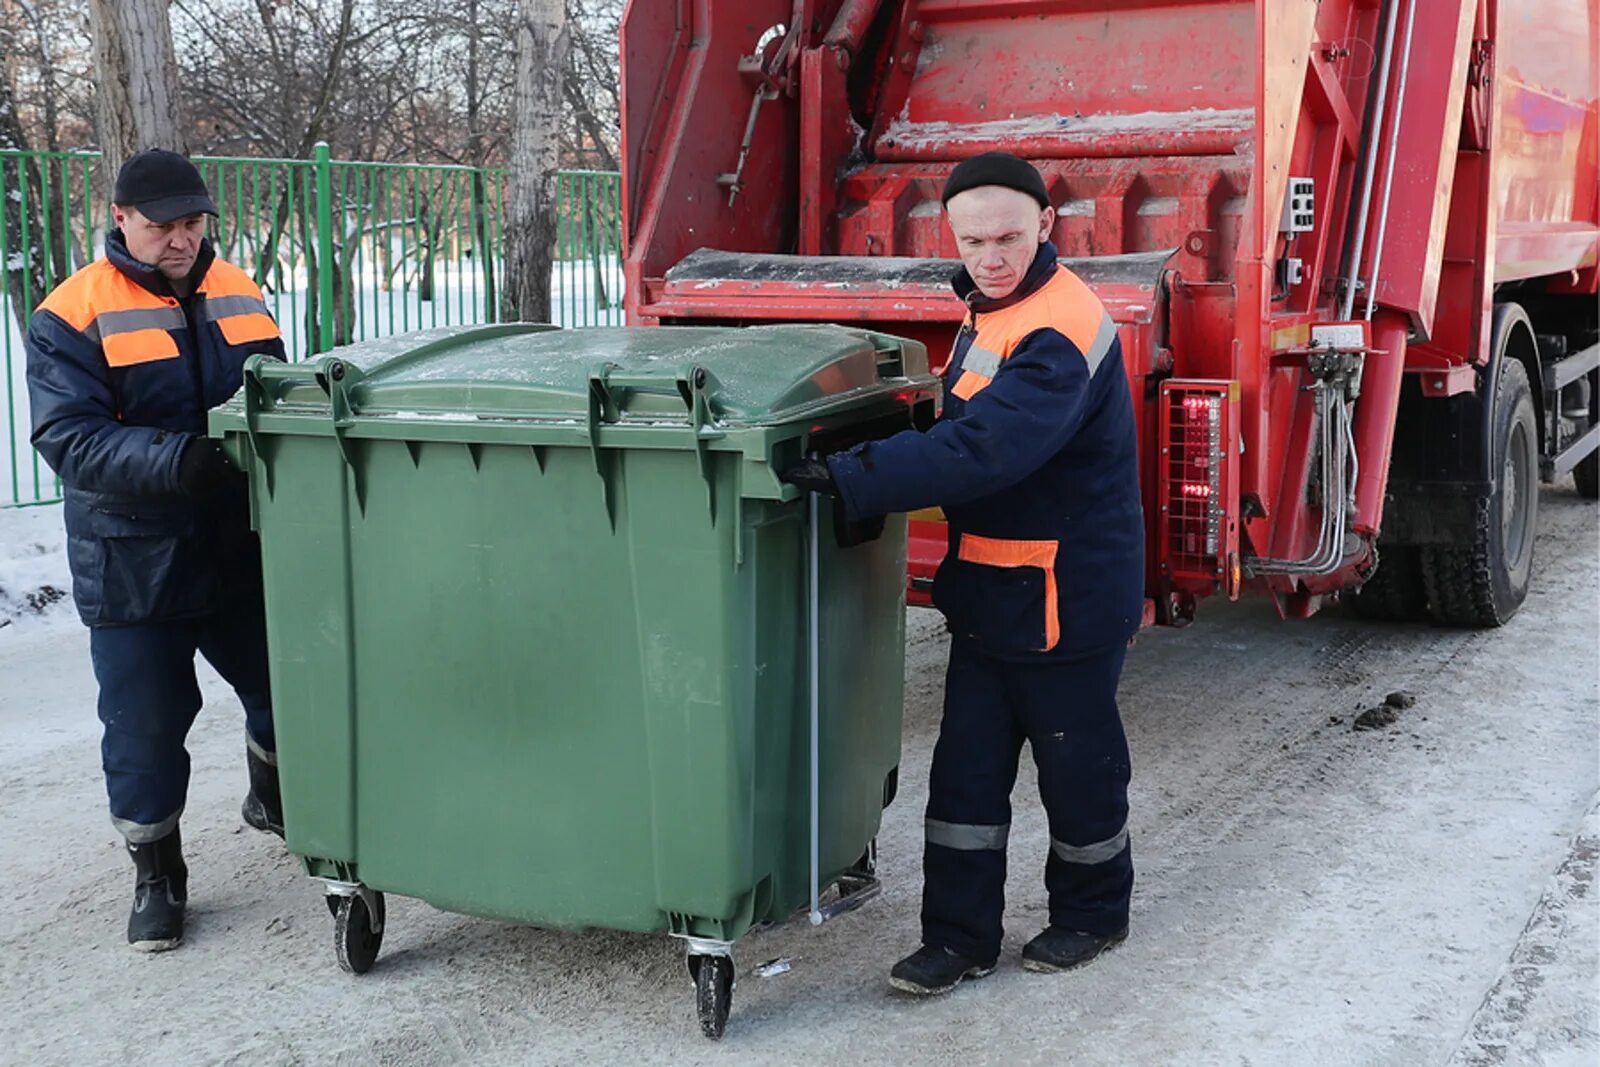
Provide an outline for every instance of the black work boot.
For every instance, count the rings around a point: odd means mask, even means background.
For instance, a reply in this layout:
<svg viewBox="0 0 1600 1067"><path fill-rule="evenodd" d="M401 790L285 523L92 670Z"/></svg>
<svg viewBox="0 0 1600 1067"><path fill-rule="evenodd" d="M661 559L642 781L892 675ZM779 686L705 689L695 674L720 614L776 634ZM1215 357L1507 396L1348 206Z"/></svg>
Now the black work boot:
<svg viewBox="0 0 1600 1067"><path fill-rule="evenodd" d="M925 945L909 956L898 962L891 970L890 985L896 989L916 995L935 995L948 992L964 979L985 977L995 971L994 963L982 963L943 947Z"/></svg>
<svg viewBox="0 0 1600 1067"><path fill-rule="evenodd" d="M179 830L175 828L167 836L157 841L144 844L128 843L127 847L138 873L128 926L129 945L138 951L159 952L177 947L182 940L187 870L182 858Z"/></svg>
<svg viewBox="0 0 1600 1067"><path fill-rule="evenodd" d="M1050 926L1025 945L1022 953L1024 969L1042 973L1053 973L1082 966L1109 949L1121 943L1126 939L1128 931L1126 927L1110 935L1094 934Z"/></svg>
<svg viewBox="0 0 1600 1067"><path fill-rule="evenodd" d="M243 820L252 828L284 837L284 828L277 767L259 756L254 750L247 750L247 761L249 780L249 791L243 802L241 812Z"/></svg>

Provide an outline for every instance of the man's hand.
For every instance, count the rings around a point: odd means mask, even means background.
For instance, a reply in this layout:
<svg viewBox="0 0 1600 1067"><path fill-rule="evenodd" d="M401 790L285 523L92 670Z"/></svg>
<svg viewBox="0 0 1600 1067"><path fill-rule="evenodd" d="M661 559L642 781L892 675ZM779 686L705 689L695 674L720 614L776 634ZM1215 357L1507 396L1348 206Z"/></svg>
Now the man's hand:
<svg viewBox="0 0 1600 1067"><path fill-rule="evenodd" d="M206 437L197 437L185 447L180 457L177 476L180 489L186 494L197 497L207 496L238 484L244 475L228 459L219 442Z"/></svg>
<svg viewBox="0 0 1600 1067"><path fill-rule="evenodd" d="M839 490L825 461L821 459L806 458L779 473L779 480L796 487L807 493L815 493L835 497L839 496Z"/></svg>

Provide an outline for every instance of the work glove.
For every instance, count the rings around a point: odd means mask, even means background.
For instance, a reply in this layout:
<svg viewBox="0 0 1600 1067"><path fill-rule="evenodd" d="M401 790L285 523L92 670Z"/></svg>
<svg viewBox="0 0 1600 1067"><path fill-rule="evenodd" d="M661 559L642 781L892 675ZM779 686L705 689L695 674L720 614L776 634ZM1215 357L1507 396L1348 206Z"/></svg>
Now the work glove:
<svg viewBox="0 0 1600 1067"><path fill-rule="evenodd" d="M180 489L190 496L205 497L239 485L244 476L228 459L219 442L206 437L196 436L185 448L179 459L177 478Z"/></svg>
<svg viewBox="0 0 1600 1067"><path fill-rule="evenodd" d="M778 476L780 481L794 486L807 493L815 493L837 498L841 494L826 462L817 458L806 458L780 472Z"/></svg>
<svg viewBox="0 0 1600 1067"><path fill-rule="evenodd" d="M807 458L789 467L778 474L780 481L793 485L805 492L838 499L841 494L824 459ZM882 514L851 522L846 516L846 510L842 503L831 508L835 543L843 549L873 541L883 533L886 519Z"/></svg>

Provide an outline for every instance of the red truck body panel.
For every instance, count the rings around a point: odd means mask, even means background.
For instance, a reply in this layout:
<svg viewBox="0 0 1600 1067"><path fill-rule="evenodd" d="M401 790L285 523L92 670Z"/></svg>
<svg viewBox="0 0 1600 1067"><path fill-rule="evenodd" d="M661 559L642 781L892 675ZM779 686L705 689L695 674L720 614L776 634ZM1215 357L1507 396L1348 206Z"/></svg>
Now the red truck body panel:
<svg viewBox="0 0 1600 1067"><path fill-rule="evenodd" d="M1206 593L1238 594L1243 569L1296 615L1361 579L1379 530L1403 375L1410 370L1442 396L1476 387L1469 368L1486 360L1493 285L1535 277L1555 291L1595 292L1596 209L1597 0L1198 0L1137 3L1035 0L632 0L623 23L627 307L632 323L823 321L863 324L923 341L940 365L964 311L947 287L957 251L940 212L939 188L956 162L992 148L1015 152L1039 166L1058 211L1052 237L1065 261L1096 289L1119 324L1138 417L1149 537L1151 616L1181 622ZM1198 398L1231 391L1227 435L1211 459L1224 476L1205 535L1177 521L1173 485L1157 476L1177 407L1187 383ZM1354 361L1360 385L1343 437L1352 448L1345 546L1329 546L1322 457L1329 445L1318 344ZM940 527L913 523L913 596L945 550ZM1284 205L1303 192L1306 213L1291 226ZM1310 574L1297 564L1328 551L1338 558ZM1319 329L1349 319L1355 332Z"/></svg>
<svg viewBox="0 0 1600 1067"><path fill-rule="evenodd" d="M1493 280L1501 282L1587 271L1587 291L1593 292L1596 263L1597 195L1600 191L1600 141L1595 102L1600 79L1600 22L1593 0L1502 0L1497 28L1494 151L1496 178L1492 218L1496 224Z"/></svg>

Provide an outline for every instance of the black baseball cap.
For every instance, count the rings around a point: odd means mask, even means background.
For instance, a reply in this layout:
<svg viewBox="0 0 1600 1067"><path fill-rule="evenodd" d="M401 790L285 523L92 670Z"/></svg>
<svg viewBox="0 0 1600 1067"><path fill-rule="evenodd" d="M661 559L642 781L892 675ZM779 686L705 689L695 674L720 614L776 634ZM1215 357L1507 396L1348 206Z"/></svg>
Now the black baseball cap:
<svg viewBox="0 0 1600 1067"><path fill-rule="evenodd" d="M134 208L155 223L165 223L197 214L218 215L217 210L201 175L192 162L181 154L163 149L149 149L131 156L120 169L116 179L112 200L117 206Z"/></svg>
<svg viewBox="0 0 1600 1067"><path fill-rule="evenodd" d="M963 161L953 169L943 189L941 202L947 204L955 195L973 188L985 186L1002 186L1025 193L1037 201L1042 209L1052 206L1043 178L1033 166L1017 156L1003 152L986 152Z"/></svg>

